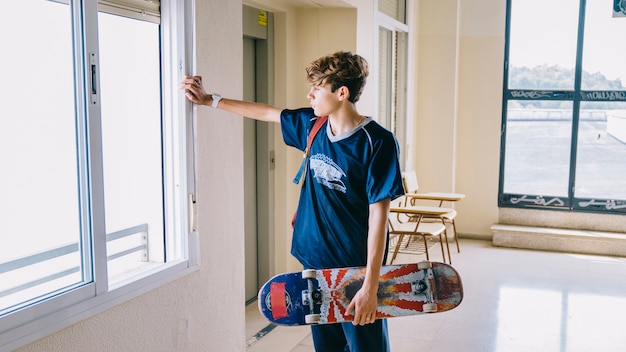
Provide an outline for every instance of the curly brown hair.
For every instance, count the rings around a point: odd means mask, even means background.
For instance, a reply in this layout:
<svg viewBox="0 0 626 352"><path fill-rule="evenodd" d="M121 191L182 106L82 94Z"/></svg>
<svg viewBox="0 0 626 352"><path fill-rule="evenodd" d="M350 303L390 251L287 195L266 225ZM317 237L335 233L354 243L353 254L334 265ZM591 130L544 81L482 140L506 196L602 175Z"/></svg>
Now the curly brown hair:
<svg viewBox="0 0 626 352"><path fill-rule="evenodd" d="M368 63L363 57L349 52L341 51L330 55L322 57L312 62L306 67L307 79L311 85L319 85L330 84L332 93L342 86L347 87L350 93L348 100L355 104L359 99L366 82L366 79L369 73Z"/></svg>

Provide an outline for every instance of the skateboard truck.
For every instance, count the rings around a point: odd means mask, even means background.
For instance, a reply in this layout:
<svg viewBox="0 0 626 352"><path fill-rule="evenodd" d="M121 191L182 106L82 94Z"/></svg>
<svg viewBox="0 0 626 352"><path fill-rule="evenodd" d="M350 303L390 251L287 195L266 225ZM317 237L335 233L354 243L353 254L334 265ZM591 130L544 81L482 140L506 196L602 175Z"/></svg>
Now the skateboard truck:
<svg viewBox="0 0 626 352"><path fill-rule="evenodd" d="M427 283L423 280L421 280L413 282L412 287L413 287L413 291L415 294L419 294L425 292L428 288L428 287Z"/></svg>
<svg viewBox="0 0 626 352"><path fill-rule="evenodd" d="M315 324L319 323L320 319L320 314L314 314L314 308L316 304L320 304L322 295L320 291L314 289L313 282L317 275L316 270L312 269L307 269L302 272L302 278L307 280L307 290L302 290L302 301L304 305L308 305L311 314L305 315L305 324Z"/></svg>
<svg viewBox="0 0 626 352"><path fill-rule="evenodd" d="M434 286L434 274L432 268L432 263L428 261L418 262L418 268L423 276L423 278L412 283L412 288L415 295L423 294L428 302L423 305L423 312L428 313L433 313L438 311L438 307L436 303L433 303L434 299L432 293L435 288L429 290L430 286Z"/></svg>
<svg viewBox="0 0 626 352"><path fill-rule="evenodd" d="M310 291L308 289L302 291L302 300L303 304L308 306L311 307L310 303L317 304L321 304L321 300L322 294L319 290L312 289L314 290Z"/></svg>

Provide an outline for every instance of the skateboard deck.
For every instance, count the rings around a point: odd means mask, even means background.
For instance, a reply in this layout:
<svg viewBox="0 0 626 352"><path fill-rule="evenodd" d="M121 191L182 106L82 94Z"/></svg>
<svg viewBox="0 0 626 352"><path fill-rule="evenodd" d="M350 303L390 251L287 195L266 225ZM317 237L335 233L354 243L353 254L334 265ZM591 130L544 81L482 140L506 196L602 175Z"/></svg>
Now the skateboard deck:
<svg viewBox="0 0 626 352"><path fill-rule="evenodd" d="M266 319L276 324L291 326L313 324L332 324L352 321L355 316L346 312L350 302L363 283L366 267L311 270L299 272L280 274L270 279L260 290L258 296L259 309ZM461 279L457 271L448 264L426 261L418 263L382 266L378 294L377 319L415 315L448 311L458 306L464 297Z"/></svg>

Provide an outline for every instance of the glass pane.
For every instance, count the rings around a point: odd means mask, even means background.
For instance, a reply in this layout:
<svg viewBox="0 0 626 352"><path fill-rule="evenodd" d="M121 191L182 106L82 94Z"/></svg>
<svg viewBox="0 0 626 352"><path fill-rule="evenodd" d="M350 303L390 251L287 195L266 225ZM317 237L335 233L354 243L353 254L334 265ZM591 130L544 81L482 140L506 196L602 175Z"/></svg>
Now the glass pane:
<svg viewBox="0 0 626 352"><path fill-rule="evenodd" d="M581 112L579 125L577 159L575 197L582 198L593 198L617 200L626 200L626 103L590 102L583 102Z"/></svg>
<svg viewBox="0 0 626 352"><path fill-rule="evenodd" d="M383 13L388 16L402 23L406 23L406 0L378 0L378 8L379 12Z"/></svg>
<svg viewBox="0 0 626 352"><path fill-rule="evenodd" d="M511 4L509 68L509 89L574 89L574 71L576 55L579 0L512 0Z"/></svg>
<svg viewBox="0 0 626 352"><path fill-rule="evenodd" d="M80 249L81 229L78 178L77 132L76 128L71 14L69 6L55 2L35 0L4 1L0 13L0 39L3 53L0 57L0 93L2 100L0 108L0 152L3 170L0 176L0 313L10 311L10 307L15 307L42 299L47 295L83 282L83 277L89 277L90 273L83 273ZM30 24L34 24L41 30L26 30Z"/></svg>
<svg viewBox="0 0 626 352"><path fill-rule="evenodd" d="M378 122L386 128L391 129L392 97L392 71L393 65L392 58L393 42L392 44L393 35L392 31L380 26L379 31L379 84L378 86L379 90L378 97L379 102L378 117Z"/></svg>
<svg viewBox="0 0 626 352"><path fill-rule="evenodd" d="M583 63L583 69L585 73L582 78L581 89L586 90L625 90L623 83L626 79L626 65L624 65L624 50L622 46L624 33L626 33L626 17L612 17L613 9L613 0L595 0L586 2L585 36L584 40Z"/></svg>
<svg viewBox="0 0 626 352"><path fill-rule="evenodd" d="M564 197L568 196L569 167L572 123L572 103L563 101L546 102L534 101L509 101L507 114L505 167L504 176L504 193L513 194L544 195ZM546 103L558 104L561 108L552 108L540 107Z"/></svg>
<svg viewBox="0 0 626 352"><path fill-rule="evenodd" d="M127 277L164 261L164 239L162 154L159 26L156 24L109 14L99 13L99 33L102 103L103 152L104 164L105 201L109 282L114 285Z"/></svg>

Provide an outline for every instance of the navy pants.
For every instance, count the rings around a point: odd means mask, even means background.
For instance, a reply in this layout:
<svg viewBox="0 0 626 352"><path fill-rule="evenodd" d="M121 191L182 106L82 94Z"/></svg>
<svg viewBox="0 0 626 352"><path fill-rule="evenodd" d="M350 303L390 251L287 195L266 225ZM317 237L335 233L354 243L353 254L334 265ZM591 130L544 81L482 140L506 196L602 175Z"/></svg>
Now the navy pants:
<svg viewBox="0 0 626 352"><path fill-rule="evenodd" d="M317 352L389 352L390 350L388 338L387 323L386 319L378 319L374 323L362 326L355 326L349 323L322 325L313 325L311 326L314 345Z"/></svg>

